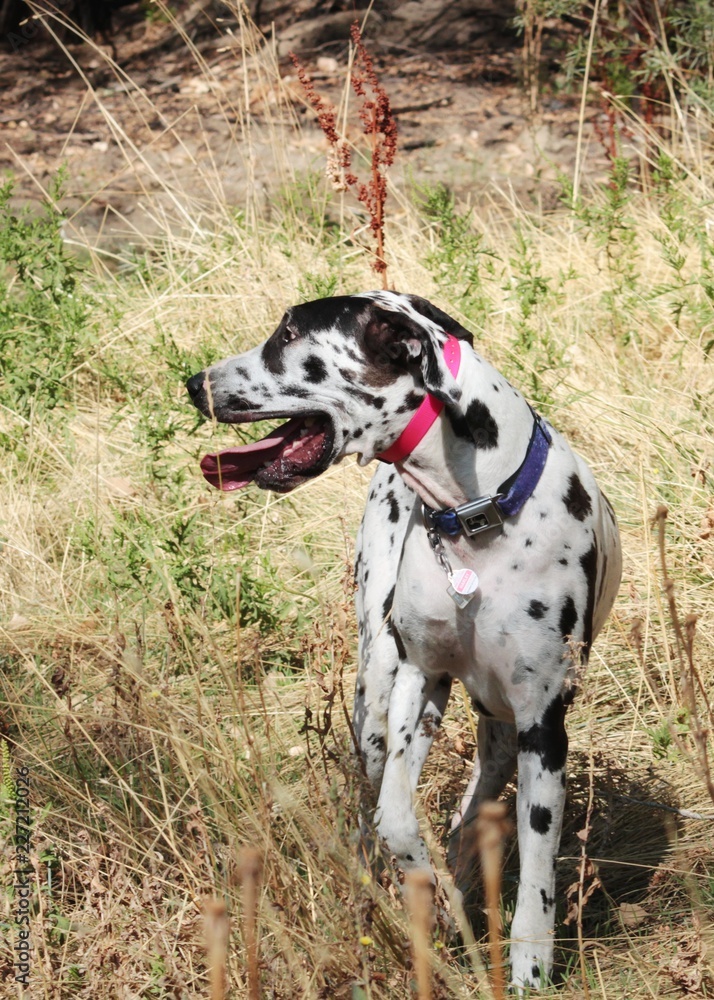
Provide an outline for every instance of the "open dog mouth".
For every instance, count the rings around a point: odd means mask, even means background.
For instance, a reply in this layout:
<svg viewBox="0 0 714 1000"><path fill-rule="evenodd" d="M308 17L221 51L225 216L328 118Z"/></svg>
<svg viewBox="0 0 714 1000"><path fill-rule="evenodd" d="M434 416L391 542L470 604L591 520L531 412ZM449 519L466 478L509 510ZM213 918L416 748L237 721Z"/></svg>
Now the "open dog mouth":
<svg viewBox="0 0 714 1000"><path fill-rule="evenodd" d="M248 445L228 449L218 453L205 455L201 462L201 470L206 480L213 486L224 491L239 490L254 481L260 488L287 493L303 482L320 474L329 466L334 442L334 431L330 419L324 414L317 413L293 417L260 440Z"/></svg>

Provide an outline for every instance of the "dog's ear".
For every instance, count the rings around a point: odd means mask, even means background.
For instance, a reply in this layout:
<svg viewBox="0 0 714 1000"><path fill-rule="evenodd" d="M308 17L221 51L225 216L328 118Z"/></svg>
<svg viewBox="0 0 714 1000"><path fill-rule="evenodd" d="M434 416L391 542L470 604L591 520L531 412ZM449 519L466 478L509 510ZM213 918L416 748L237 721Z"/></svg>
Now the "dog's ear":
<svg viewBox="0 0 714 1000"><path fill-rule="evenodd" d="M409 294L405 296L419 314L435 323L442 329L455 338L465 341L473 347L473 335L453 318L424 298L413 294Z"/></svg>
<svg viewBox="0 0 714 1000"><path fill-rule="evenodd" d="M392 369L396 374L407 371L417 365L420 370L424 386L429 393L445 402L456 403L461 395L461 389L451 373L444 359L443 348L449 332L444 330L438 320L432 319L402 300L394 309L375 303L370 309L364 333L366 351L376 364Z"/></svg>

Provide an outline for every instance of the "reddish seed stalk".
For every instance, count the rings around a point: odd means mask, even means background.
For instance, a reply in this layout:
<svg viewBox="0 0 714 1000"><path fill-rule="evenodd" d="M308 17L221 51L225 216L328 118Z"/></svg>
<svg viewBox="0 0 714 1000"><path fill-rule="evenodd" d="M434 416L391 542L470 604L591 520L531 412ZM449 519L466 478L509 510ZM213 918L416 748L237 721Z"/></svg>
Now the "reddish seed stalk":
<svg viewBox="0 0 714 1000"><path fill-rule="evenodd" d="M386 170L394 163L397 146L397 128L387 93L377 77L371 57L364 44L358 22L351 26L351 36L356 55L351 81L354 90L361 102L358 113L371 147L371 166L369 183L362 183L351 169L352 150L338 132L336 111L318 94L310 77L295 55L290 54L308 101L316 114L318 122L331 147L328 157L327 172L336 190L352 190L370 215L370 230L376 243L372 264L374 271L381 275L383 288L388 287L386 262L384 252L384 206L387 194Z"/></svg>

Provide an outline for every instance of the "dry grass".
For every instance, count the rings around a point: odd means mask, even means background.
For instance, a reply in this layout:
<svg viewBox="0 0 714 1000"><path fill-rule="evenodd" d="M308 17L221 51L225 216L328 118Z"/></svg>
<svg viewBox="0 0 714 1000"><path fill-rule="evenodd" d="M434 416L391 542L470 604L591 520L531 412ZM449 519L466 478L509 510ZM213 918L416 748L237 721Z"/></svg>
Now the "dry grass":
<svg viewBox="0 0 714 1000"><path fill-rule="evenodd" d="M27 996L38 997L189 997L210 995L256 996L250 935L256 934L262 996L376 998L415 995L409 927L397 892L369 877L359 860L358 799L361 777L349 755L348 708L355 669L349 562L370 471L347 462L286 498L250 492L237 499L208 493L198 475L197 456L234 432L194 423L180 379L209 359L256 344L270 332L287 304L321 293L371 287L369 261L351 239L351 203L333 205L328 226L319 183L306 187L291 165L289 136L301 142L272 54L242 20L235 72L276 96L258 122L241 92L215 88L215 110L237 115L235 142L244 152L248 193L245 206L229 207L221 199L220 161L203 158L190 191L177 188L114 118L112 128L138 178L146 179L145 204L165 233L137 266L116 273L93 251L98 327L94 354L82 363L86 390L74 409L24 423L6 412L0 419L12 441L0 471L0 642L3 729L15 760L31 767L34 816L33 980ZM634 239L603 249L603 223L565 213L535 219L498 192L478 210L476 227L497 258L466 286L464 257L443 251L444 220L427 222L397 190L389 223L390 279L400 289L417 289L472 326L481 351L527 391L590 461L621 519L626 573L615 610L598 642L570 721L573 778L562 852L559 915L584 895L581 831L592 799L592 822L584 849L601 881L576 921L558 925L565 996L630 998L712 994L713 824L677 812L713 813L699 767L651 521L659 504L668 506L667 557L680 614L697 614L694 662L707 691L714 682L713 620L714 514L711 487L712 312L705 285L709 267L707 130L698 122L699 149L689 151L676 125L668 145L683 163L676 212L689 226L677 275L662 257L664 195L629 189L622 217ZM421 800L438 867L442 824L468 778L474 731L457 697L425 772ZM488 995L479 954L439 929L430 956L434 997ZM251 190L252 153L271 147L282 193L266 218ZM11 808L0 809L2 885L12 884ZM504 881L504 921L511 919L517 866L511 850ZM4 995L13 995L10 941L0 951ZM11 924L14 904L9 891L3 897L3 921ZM540 297L528 304L535 275L544 280ZM677 323L671 306L685 302Z"/></svg>

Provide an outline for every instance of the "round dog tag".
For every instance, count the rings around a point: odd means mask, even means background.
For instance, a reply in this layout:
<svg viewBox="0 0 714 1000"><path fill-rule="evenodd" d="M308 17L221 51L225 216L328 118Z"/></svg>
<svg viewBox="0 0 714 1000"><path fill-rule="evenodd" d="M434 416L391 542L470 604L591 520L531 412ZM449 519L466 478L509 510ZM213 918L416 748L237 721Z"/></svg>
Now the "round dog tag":
<svg viewBox="0 0 714 1000"><path fill-rule="evenodd" d="M464 608L472 600L479 583L477 574L471 570L467 569L458 569L451 572L448 576L450 586L446 589L449 595L459 608Z"/></svg>
<svg viewBox="0 0 714 1000"><path fill-rule="evenodd" d="M466 568L462 568L453 571L449 576L449 581L456 592L464 596L469 595L474 593L478 587L479 581L477 574L471 570Z"/></svg>

